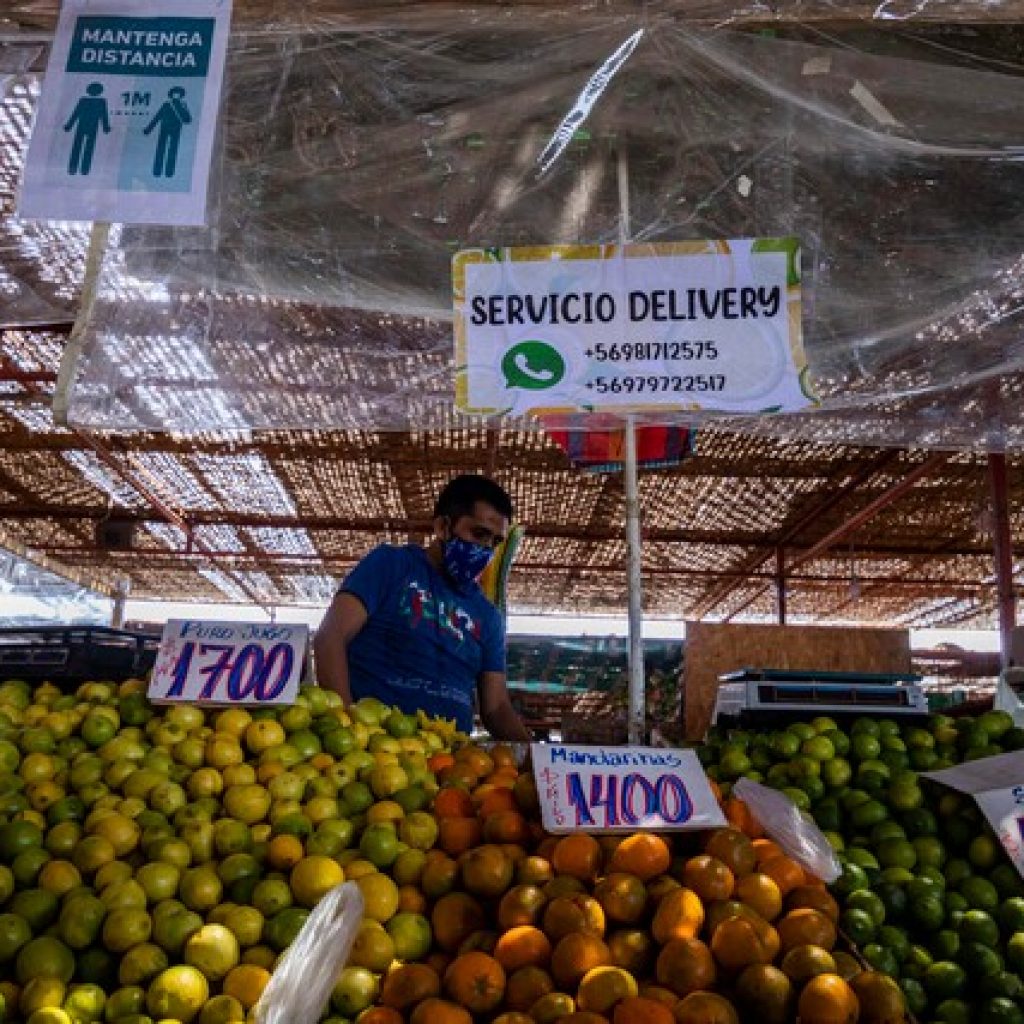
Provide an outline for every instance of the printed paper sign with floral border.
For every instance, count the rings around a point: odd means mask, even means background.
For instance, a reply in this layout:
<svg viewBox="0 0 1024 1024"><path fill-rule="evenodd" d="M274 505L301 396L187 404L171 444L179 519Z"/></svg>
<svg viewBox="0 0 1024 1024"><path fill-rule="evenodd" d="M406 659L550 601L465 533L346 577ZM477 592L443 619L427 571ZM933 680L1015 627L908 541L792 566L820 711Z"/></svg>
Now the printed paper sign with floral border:
<svg viewBox="0 0 1024 1024"><path fill-rule="evenodd" d="M801 337L800 243L795 237L643 244L472 249L458 252L453 259L457 408L471 415L551 415L585 413L648 413L717 411L738 414L793 412L816 404Z"/></svg>

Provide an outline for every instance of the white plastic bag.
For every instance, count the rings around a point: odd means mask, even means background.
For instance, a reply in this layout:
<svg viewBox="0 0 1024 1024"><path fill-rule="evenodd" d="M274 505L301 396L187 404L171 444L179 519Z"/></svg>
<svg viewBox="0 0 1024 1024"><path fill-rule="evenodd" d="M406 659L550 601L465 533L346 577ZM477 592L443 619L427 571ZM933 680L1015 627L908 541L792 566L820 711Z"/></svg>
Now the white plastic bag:
<svg viewBox="0 0 1024 1024"><path fill-rule="evenodd" d="M348 882L335 887L321 899L274 971L254 1011L256 1024L315 1024L320 1018L341 970L346 964L364 912L364 902L361 891L354 883Z"/></svg>
<svg viewBox="0 0 1024 1024"><path fill-rule="evenodd" d="M772 840L778 844L786 854L815 876L828 884L834 881L842 874L842 868L832 847L813 821L807 819L785 794L747 779L741 779L733 786L733 793L746 804L751 814Z"/></svg>

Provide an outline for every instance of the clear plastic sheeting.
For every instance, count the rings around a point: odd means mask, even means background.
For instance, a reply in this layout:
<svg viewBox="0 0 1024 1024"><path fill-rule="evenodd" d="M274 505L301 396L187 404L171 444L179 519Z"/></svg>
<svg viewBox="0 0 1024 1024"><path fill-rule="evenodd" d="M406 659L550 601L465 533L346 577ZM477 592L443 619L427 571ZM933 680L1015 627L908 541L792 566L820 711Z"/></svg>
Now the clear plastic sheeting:
<svg viewBox="0 0 1024 1024"><path fill-rule="evenodd" d="M585 21L583 29L536 13L516 19L449 19L411 26L238 36L230 56L222 150L207 229L118 228L110 233L69 405L73 422L99 429L246 430L271 427L437 428L469 425L454 410L450 256L465 247L617 242L628 204L628 234L635 242L796 235L803 242L804 340L822 409L796 416L729 421L735 429L863 443L1014 447L1024 443L1022 300L1024 296L1024 84L1015 56L1021 36L906 32L792 30L789 36L683 29L669 18L623 15Z"/></svg>

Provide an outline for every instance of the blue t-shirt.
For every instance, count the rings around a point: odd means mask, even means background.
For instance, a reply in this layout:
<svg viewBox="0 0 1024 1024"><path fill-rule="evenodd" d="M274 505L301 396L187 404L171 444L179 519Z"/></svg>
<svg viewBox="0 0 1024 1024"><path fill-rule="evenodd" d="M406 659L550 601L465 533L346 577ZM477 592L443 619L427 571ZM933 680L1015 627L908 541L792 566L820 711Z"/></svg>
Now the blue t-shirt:
<svg viewBox="0 0 1024 1024"><path fill-rule="evenodd" d="M424 549L415 545L401 547L381 545L361 560L342 584L341 590L358 598L369 614L366 624L348 646L349 679L353 700L373 696L410 714L420 707L429 714L455 720L459 729L468 732L472 727L474 691L482 672L505 672L505 628L500 614L475 585L467 594L454 589L443 574L432 565Z"/></svg>

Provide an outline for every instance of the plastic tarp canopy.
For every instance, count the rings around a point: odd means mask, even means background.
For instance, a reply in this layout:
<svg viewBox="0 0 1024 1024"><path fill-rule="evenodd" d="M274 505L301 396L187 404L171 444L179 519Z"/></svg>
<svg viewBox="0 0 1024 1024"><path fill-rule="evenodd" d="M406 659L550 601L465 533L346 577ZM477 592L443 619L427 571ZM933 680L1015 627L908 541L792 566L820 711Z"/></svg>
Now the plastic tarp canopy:
<svg viewBox="0 0 1024 1024"><path fill-rule="evenodd" d="M1024 203L1024 82L1019 65L966 40L902 28L764 33L687 27L671 17L632 12L582 18L546 17L542 8L461 18L455 8L418 18L287 31L235 32L230 55L209 228L112 227L93 248L93 275L76 336L77 363L68 403L72 422L103 430L245 431L272 427L453 428L473 423L453 410L451 254L469 247L618 242L626 190L630 237L637 242L795 235L802 243L804 341L821 407L801 414L725 420L731 429L825 441L974 448L1015 447L1024 443ZM17 72L0 79L0 87L38 92L38 72Z"/></svg>

